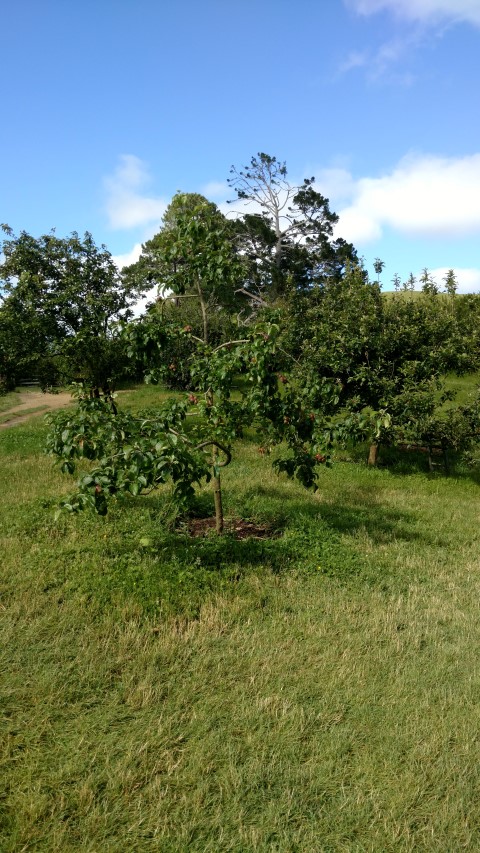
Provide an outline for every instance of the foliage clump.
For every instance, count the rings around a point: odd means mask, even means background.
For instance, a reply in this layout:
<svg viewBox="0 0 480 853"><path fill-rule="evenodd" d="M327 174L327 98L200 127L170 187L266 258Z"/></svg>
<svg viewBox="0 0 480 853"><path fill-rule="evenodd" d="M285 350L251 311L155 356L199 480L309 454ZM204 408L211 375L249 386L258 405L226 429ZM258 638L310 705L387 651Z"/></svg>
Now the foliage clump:
<svg viewBox="0 0 480 853"><path fill-rule="evenodd" d="M8 387L26 375L35 377L44 388L74 380L83 380L97 393L103 388L108 388L125 370L128 363L124 344L118 323L132 317L131 306L139 293L133 285L123 280L106 246L98 247L88 231L82 238L76 232L65 238L58 238L54 232L35 238L23 230L18 237L4 225L7 235L2 247L3 260L0 266L0 376Z"/></svg>

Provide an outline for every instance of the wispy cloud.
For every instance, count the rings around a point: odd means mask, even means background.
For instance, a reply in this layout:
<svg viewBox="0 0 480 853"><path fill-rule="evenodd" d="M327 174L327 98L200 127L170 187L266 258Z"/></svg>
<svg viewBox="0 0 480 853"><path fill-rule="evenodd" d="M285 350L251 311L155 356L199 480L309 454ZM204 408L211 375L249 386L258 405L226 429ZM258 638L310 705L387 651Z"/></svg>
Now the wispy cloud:
<svg viewBox="0 0 480 853"><path fill-rule="evenodd" d="M443 158L431 155L410 155L402 159L390 173L377 177L364 177L351 182L351 201L339 210L340 222L338 228L340 234L355 243L365 244L380 237L386 227L398 232L414 237L457 238L480 232L480 195L477 190L480 183L480 153L461 158Z"/></svg>
<svg viewBox="0 0 480 853"><path fill-rule="evenodd" d="M361 69L365 71L367 78L374 81L385 80L385 74L388 70L388 80L404 86L410 86L416 80L410 70L405 70L404 61L399 72L400 63L412 50L417 49L424 39L426 34L421 28L415 27L407 31L402 27L402 32L387 40L377 46L359 51L353 50L339 66L338 73L344 74Z"/></svg>
<svg viewBox="0 0 480 853"><path fill-rule="evenodd" d="M398 19L426 24L438 24L466 22L480 27L480 0L345 0L347 6L359 14L368 16L383 11L389 11Z"/></svg>
<svg viewBox="0 0 480 853"><path fill-rule="evenodd" d="M166 209L168 203L164 198L149 196L143 192L151 182L151 178L145 163L134 155L128 154L120 156L118 165L113 174L105 178L104 183L106 194L106 210L110 227L114 229L129 229L153 223L159 223Z"/></svg>
<svg viewBox="0 0 480 853"><path fill-rule="evenodd" d="M370 80L384 80L387 70L389 82L410 86L415 79L405 66L405 57L412 51L431 40L433 30L437 36L442 34L445 29L457 23L467 23L480 28L480 0L344 0L344 4L358 15L368 17L382 12L391 14L393 26L393 35L378 46L352 51L340 65L338 71L342 74L362 68ZM400 72L400 61L402 59L402 67Z"/></svg>
<svg viewBox="0 0 480 853"><path fill-rule="evenodd" d="M426 34L419 28L413 28L408 32L403 28L402 32L376 46L351 51L339 65L337 73L342 75L360 70L364 72L367 78L372 81L384 80L405 86L410 86L415 81L415 77L410 71L405 69L405 58L412 50L418 48ZM384 77L388 71L388 78Z"/></svg>
<svg viewBox="0 0 480 853"><path fill-rule="evenodd" d="M367 51L354 50L343 60L338 69L340 73L347 73L352 70L370 65L371 61L371 58Z"/></svg>

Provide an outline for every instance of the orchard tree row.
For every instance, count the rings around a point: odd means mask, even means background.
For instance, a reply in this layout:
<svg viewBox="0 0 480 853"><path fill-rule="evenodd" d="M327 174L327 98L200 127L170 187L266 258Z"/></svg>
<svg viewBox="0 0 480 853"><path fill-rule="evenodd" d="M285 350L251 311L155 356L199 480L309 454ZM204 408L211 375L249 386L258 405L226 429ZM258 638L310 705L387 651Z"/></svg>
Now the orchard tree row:
<svg viewBox="0 0 480 853"><path fill-rule="evenodd" d="M76 380L79 390L78 411L60 413L53 419L48 448L71 474L79 458L92 459L92 468L79 482L76 494L64 504L72 511L88 506L105 513L110 497L124 492L136 495L171 479L179 504L188 502L196 482L212 479L218 531L223 529L220 471L230 461L233 442L248 427L257 430L261 453L278 444L275 466L315 489L320 464L328 464L333 446L347 442L369 441L372 464L381 444L425 445L474 453L480 426L478 399L459 407L444 386L444 375L480 369L480 296L457 296L453 272L442 295L425 269L420 294L381 294L382 261L375 259L376 280L370 280L352 244L333 236L338 219L310 177L297 187L289 183L285 164L261 152L243 169L231 169L232 216L225 216L202 195L179 193L173 198L158 233L143 246L139 261L119 273L106 247L96 247L90 234L62 239L52 234L36 239L23 232L18 238L6 228L0 276L3 298L0 308L0 375L6 388L22 374L37 375L44 386ZM151 412L136 416L117 411L112 393L116 380L130 374L186 392ZM159 295L141 318L133 320L132 305L155 286Z"/></svg>

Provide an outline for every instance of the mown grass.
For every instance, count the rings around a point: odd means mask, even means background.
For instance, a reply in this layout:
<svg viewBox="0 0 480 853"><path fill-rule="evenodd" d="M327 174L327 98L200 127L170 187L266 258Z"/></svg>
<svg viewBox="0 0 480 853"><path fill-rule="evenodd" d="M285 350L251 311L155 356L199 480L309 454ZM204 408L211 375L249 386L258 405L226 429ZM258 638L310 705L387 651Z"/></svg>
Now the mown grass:
<svg viewBox="0 0 480 853"><path fill-rule="evenodd" d="M452 373L447 376L445 384L447 389L455 393L455 397L450 405L465 405L469 403L474 395L480 388L480 373L471 373L459 376Z"/></svg>
<svg viewBox="0 0 480 853"><path fill-rule="evenodd" d="M18 390L5 393L0 393L0 413L4 412L20 403L20 394Z"/></svg>
<svg viewBox="0 0 480 853"><path fill-rule="evenodd" d="M267 522L280 535L269 540L234 541L230 536L192 540L169 529L169 491L118 503L106 520L89 517L52 519L57 498L72 487L40 452L46 430L40 418L0 433L1 577L2 755L0 769L1 851L141 851L266 853L270 851L477 851L480 847L479 624L479 484L461 468L454 476L428 475L420 466L375 470L345 461L324 472L316 496L275 475L252 441L242 443L224 477L226 513ZM207 489L198 495L198 511L211 506ZM152 398L142 391L142 406Z"/></svg>
<svg viewBox="0 0 480 853"><path fill-rule="evenodd" d="M47 406L39 405L41 406L30 407L32 408L23 409L19 412L13 412L7 411L0 415L0 424L6 423L19 417L25 417L42 412L45 412Z"/></svg>

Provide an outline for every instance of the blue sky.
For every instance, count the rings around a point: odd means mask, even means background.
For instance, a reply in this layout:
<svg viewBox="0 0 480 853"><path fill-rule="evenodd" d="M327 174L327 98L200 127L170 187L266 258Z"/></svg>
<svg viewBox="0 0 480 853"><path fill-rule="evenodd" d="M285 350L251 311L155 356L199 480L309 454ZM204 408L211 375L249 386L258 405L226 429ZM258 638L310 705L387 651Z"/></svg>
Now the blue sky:
<svg viewBox="0 0 480 853"><path fill-rule="evenodd" d="M286 161L292 184L312 174L340 217L338 233L354 243L370 271L376 256L386 262L382 278L386 289L396 271L403 278L428 266L440 281L445 269L455 267L463 291L480 291L480 0L137 0L23 0L7 4L4 0L2 12L2 167L0 175L0 221L40 236L54 227L59 235L89 230L121 260L134 258L140 243L157 231L163 211L176 190L202 192L221 205L230 196L224 185L231 165L240 166L261 150Z"/></svg>

